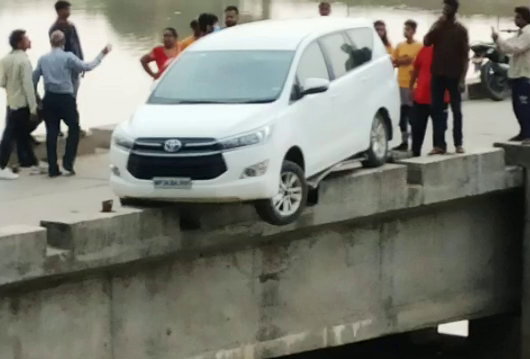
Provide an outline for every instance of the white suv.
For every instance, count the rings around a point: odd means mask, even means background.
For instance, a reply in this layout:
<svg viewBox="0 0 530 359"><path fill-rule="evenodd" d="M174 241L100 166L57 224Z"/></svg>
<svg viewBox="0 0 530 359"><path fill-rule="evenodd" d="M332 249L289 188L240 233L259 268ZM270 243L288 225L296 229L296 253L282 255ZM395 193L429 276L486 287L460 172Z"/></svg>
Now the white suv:
<svg viewBox="0 0 530 359"><path fill-rule="evenodd" d="M317 18L298 20L263 21L223 30L199 40L179 56L156 85L146 104L140 107L129 121L121 124L114 132L111 149L111 187L125 205L137 205L147 200L187 202L206 202L255 201L259 215L270 224L282 225L294 221L306 206L310 180L344 160L358 158L366 167L385 164L394 121L398 119L400 108L398 86L392 64L370 21L357 19Z"/></svg>

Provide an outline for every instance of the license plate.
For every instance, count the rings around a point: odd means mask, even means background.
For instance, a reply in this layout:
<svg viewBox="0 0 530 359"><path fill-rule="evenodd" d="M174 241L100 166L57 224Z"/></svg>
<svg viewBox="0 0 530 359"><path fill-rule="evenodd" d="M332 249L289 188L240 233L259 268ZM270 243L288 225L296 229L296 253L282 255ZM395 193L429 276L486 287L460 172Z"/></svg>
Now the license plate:
<svg viewBox="0 0 530 359"><path fill-rule="evenodd" d="M192 180L189 178L154 178L153 181L155 189L191 189L192 185Z"/></svg>

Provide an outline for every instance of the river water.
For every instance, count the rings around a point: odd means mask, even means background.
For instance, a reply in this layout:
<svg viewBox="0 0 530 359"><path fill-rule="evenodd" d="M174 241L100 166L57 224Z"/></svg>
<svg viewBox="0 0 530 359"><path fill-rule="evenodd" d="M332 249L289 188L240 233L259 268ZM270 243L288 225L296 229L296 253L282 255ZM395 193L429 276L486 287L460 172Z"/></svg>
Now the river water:
<svg viewBox="0 0 530 359"><path fill-rule="evenodd" d="M161 29L167 26L176 27L182 39L188 35L190 21L201 12L213 12L221 16L225 7L232 4L239 6L244 21L273 18L310 17L317 15L317 1L300 0L82 0L75 0L72 19L77 25L86 57L93 58L106 43L113 43L114 50L99 68L86 76L82 83L79 98L79 106L83 128L116 123L127 120L137 106L145 100L152 82L139 65L139 57L159 43ZM333 16L361 16L373 19L384 19L388 24L391 41L395 43L402 40L402 22L411 17L419 23L418 38L422 36L437 16L441 0L349 0L333 4ZM53 6L55 0L0 0L0 55L9 52L7 38L11 30L18 28L26 29L33 43L29 55L34 64L40 55L49 50L47 32L55 17ZM491 25L503 28L512 28L511 18L513 8L522 2L515 0L466 0L462 6L463 20L469 28L472 41L488 41ZM0 92L0 118L4 118L5 96ZM4 125L0 120L0 128Z"/></svg>

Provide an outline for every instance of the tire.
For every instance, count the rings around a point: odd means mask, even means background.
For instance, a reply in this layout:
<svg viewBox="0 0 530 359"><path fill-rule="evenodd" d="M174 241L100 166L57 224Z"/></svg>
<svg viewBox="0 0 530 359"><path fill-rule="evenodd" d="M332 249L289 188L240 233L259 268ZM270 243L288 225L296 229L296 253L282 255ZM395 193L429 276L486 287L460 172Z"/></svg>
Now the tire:
<svg viewBox="0 0 530 359"><path fill-rule="evenodd" d="M308 195L308 187L304 172L298 164L287 160L283 163L280 175L280 188L277 196L273 198L256 202L255 207L258 214L261 219L266 222L273 225L280 226L286 225L291 223L298 219L300 215L306 207ZM288 208L288 203L292 204L295 201L295 208ZM289 184L292 182L291 193L285 192L285 190L289 191Z"/></svg>
<svg viewBox="0 0 530 359"><path fill-rule="evenodd" d="M509 79L505 78L500 81L502 77L498 77L493 75L492 62L488 62L482 66L481 71L481 83L486 95L491 99L495 101L501 101L507 98L510 92L510 89L508 85L508 80Z"/></svg>
<svg viewBox="0 0 530 359"><path fill-rule="evenodd" d="M379 167L385 164L387 161L389 149L389 130L385 122L380 114L377 114L373 121L372 128L370 134L370 146L367 152L366 151L367 159L362 162L363 166L369 168Z"/></svg>

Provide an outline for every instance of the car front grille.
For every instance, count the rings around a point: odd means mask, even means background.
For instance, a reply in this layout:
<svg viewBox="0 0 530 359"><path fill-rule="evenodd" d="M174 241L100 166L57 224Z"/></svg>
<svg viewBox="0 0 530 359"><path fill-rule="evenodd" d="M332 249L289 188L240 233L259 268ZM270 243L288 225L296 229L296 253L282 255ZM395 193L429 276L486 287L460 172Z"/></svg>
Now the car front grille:
<svg viewBox="0 0 530 359"><path fill-rule="evenodd" d="M165 150L164 145L167 140L176 140L173 138L141 138L136 140L129 157L127 169L135 178L145 180L150 180L156 177L176 177L189 178L193 180L209 180L217 178L227 171L227 167L222 154L220 145L214 139L202 138L186 139L178 138L182 146L177 152L169 152Z"/></svg>

